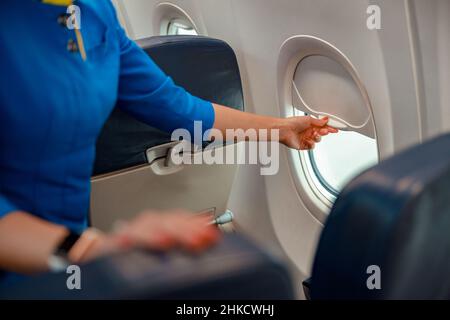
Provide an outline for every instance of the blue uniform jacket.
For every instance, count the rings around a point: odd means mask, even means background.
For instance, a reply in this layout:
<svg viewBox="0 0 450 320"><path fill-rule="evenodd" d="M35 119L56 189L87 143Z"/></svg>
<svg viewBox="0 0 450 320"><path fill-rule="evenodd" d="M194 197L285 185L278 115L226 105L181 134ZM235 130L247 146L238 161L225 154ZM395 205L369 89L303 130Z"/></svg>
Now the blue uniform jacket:
<svg viewBox="0 0 450 320"><path fill-rule="evenodd" d="M211 129L214 121L214 111L210 103L193 96L174 84L136 44L127 37L119 24L113 7L108 0L87 0L74 2L81 8L81 29L88 59L84 62L79 52L68 51L68 44L77 37L73 31L58 23L58 17L66 11L65 7L45 4L39 1L27 0L1 0L0 6L0 218L14 210L23 210L41 218L80 231L86 227L90 192L90 181L95 153L95 143L101 129L115 105L133 116L153 126L168 132L178 128L188 128L193 135L193 121L202 121L204 130Z"/></svg>

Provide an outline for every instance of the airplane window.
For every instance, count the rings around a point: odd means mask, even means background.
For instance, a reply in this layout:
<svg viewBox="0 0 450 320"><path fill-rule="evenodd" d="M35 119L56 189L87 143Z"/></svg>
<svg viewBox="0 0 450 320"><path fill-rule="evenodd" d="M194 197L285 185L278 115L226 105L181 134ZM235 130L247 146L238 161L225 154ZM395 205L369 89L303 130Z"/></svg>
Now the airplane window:
<svg viewBox="0 0 450 320"><path fill-rule="evenodd" d="M313 182L320 185L316 186L328 199L334 200L345 185L353 178L366 169L374 165L378 162L378 152L376 140L359 133L351 131L340 131L339 133L324 137L322 141L316 145L315 149L307 152L307 157L302 158L309 162L306 166L310 170L309 174L314 177ZM305 114L299 111L295 111L299 115Z"/></svg>
<svg viewBox="0 0 450 320"><path fill-rule="evenodd" d="M322 142L317 144L315 149L300 156L302 167L306 169L306 173L309 177L309 184L314 190L319 191L319 199L326 198L325 204L333 203L339 193L350 180L366 169L376 164L378 160L378 152L370 110L366 106L362 93L356 84L355 80L351 75L348 67L334 58L320 55L310 55L300 61L295 71L293 85L293 105L296 113L317 115L324 114L334 115L336 123L343 125L347 130L342 130L337 134L333 134L323 138Z"/></svg>
<svg viewBox="0 0 450 320"><path fill-rule="evenodd" d="M198 35L198 33L192 25L188 22L184 20L180 19L173 19L168 23L167 27L167 31L166 35Z"/></svg>
<svg viewBox="0 0 450 320"><path fill-rule="evenodd" d="M377 146L375 139L370 138L358 133L341 131L339 134L327 136L321 143L317 144L315 149L309 153L310 159L314 172L328 192L330 192L333 196L337 196L340 190L354 177L366 169L376 164L378 160Z"/></svg>

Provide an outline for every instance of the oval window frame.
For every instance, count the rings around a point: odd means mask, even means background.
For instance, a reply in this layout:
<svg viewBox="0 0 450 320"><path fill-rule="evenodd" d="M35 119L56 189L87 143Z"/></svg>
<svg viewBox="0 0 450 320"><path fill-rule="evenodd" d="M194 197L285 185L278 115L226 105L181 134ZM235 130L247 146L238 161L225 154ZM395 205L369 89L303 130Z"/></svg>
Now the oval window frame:
<svg viewBox="0 0 450 320"><path fill-rule="evenodd" d="M328 42L318 37L307 35L299 35L288 38L280 47L277 67L277 97L281 114L287 117L298 115L299 110L296 109L293 102L293 81L296 69L301 61L305 58L312 55L322 55L339 63L344 67L351 76L361 94L370 115L369 123L372 124L373 135L376 141L377 146L378 160L380 159L380 150L373 110L367 91L356 69L348 58L337 48ZM326 190L315 174L312 165L309 153L286 148L287 157L291 176L294 182L298 195L308 210L319 222L324 223L333 204L336 197ZM313 44L313 49L304 48L305 43Z"/></svg>
<svg viewBox="0 0 450 320"><path fill-rule="evenodd" d="M192 26L199 36L207 36L206 28L201 28L196 24L194 20L184 9L179 6L169 2L163 2L156 5L153 15L153 29L155 33L160 36L167 35L168 28L170 23L174 20L180 20L188 22Z"/></svg>
<svg viewBox="0 0 450 320"><path fill-rule="evenodd" d="M198 32L195 28L187 19L173 18L167 24L166 31L165 35L180 35L178 34L173 34L169 31L171 31L171 28L175 28L174 25L176 24L181 25L185 27L189 28L195 32L196 33L191 36L198 36ZM161 29L163 29L163 26L161 26ZM184 28L182 28L186 30L188 29Z"/></svg>

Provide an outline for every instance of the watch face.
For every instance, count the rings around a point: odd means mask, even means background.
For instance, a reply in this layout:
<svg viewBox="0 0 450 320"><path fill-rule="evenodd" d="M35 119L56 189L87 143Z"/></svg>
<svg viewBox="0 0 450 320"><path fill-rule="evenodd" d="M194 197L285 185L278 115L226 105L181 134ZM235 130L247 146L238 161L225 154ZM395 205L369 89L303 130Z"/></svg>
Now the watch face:
<svg viewBox="0 0 450 320"><path fill-rule="evenodd" d="M48 260L48 266L50 271L55 272L60 272L66 270L69 265L70 265L69 261L65 257L54 254L55 255L51 255Z"/></svg>

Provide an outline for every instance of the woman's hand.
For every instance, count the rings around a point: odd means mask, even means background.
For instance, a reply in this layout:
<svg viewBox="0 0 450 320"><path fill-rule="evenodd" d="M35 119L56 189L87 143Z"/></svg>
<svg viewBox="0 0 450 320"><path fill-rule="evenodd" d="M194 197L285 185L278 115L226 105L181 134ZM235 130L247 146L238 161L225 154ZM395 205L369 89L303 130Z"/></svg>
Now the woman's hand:
<svg viewBox="0 0 450 320"><path fill-rule="evenodd" d="M190 252L199 252L216 243L220 238L220 231L216 226L209 224L212 218L208 216L198 215L182 210L173 211L162 213L151 211L146 211L127 223L122 223L115 232L100 237L79 262L84 262L103 255L129 248L136 247L147 248L152 250L163 251L175 248L181 248Z"/></svg>
<svg viewBox="0 0 450 320"><path fill-rule="evenodd" d="M320 142L322 136L332 133L337 133L338 130L327 125L329 118L317 119L307 116L302 116L287 118L278 118L266 116L244 112L229 108L220 105L214 104L215 117L214 128L220 130L225 137L227 129L254 129L258 131L260 129L269 130L269 139L272 140L273 138L270 134L271 129L279 129L279 141L288 147L300 150L306 150L314 148L316 142ZM262 138L258 136L258 141Z"/></svg>
<svg viewBox="0 0 450 320"><path fill-rule="evenodd" d="M330 133L337 133L338 130L327 125L328 121L328 118L318 119L307 116L299 116L297 117L293 117L280 120L280 124L277 126L280 131L280 142L289 147L298 150L309 150L314 148L316 143L320 142L322 136L326 136Z"/></svg>

